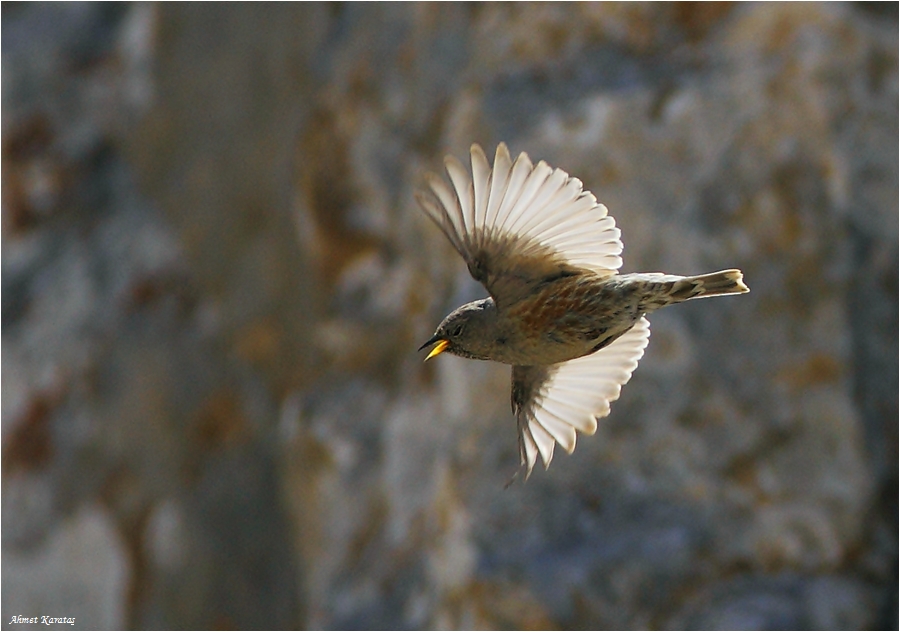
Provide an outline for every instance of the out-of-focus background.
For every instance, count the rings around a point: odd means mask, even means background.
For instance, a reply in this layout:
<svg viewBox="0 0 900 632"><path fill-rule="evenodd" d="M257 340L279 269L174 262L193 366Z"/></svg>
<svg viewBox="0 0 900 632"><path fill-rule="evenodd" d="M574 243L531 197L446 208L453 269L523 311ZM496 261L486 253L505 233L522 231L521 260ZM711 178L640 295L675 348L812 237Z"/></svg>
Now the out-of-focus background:
<svg viewBox="0 0 900 632"><path fill-rule="evenodd" d="M898 219L898 17L896 4L303 4L297 5L3 4L2 25L2 626L14 616L75 616L77 628L544 628L897 629ZM739 266L752 293L683 305L653 315L649 352L598 432L526 482L503 490L517 463L515 424L508 407L508 367L444 356L425 365L416 350L450 308L484 295L442 236L417 209L412 194L447 152L463 158L473 141L492 151L499 141L576 175L605 203L623 231L625 271L703 272Z"/></svg>

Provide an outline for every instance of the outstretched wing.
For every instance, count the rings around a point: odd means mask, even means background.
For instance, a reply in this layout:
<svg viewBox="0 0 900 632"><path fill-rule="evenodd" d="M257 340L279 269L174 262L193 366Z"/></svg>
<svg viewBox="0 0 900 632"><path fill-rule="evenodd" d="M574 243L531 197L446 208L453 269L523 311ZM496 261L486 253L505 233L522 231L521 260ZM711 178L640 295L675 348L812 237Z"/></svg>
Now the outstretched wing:
<svg viewBox="0 0 900 632"><path fill-rule="evenodd" d="M586 270L604 277L614 274L622 264L620 232L604 206L589 192L583 191L581 181L558 169L553 169L542 161L535 166L523 151L513 163L505 143L497 147L493 170L480 146L474 144L471 149L472 175L455 157L449 156L444 161L452 185L433 173L427 176L431 191L417 193L419 203L465 260L472 276L484 285L498 305L509 304L526 295L540 282L563 275L582 273Z"/></svg>
<svg viewBox="0 0 900 632"><path fill-rule="evenodd" d="M545 468L549 467L557 442L569 453L573 452L576 442L576 430L591 436L597 429L597 419L609 415L611 402L618 399L622 387L630 378L645 350L650 336L649 322L643 316L633 327L606 347L592 354L551 366L514 366L512 374L512 402L518 425L521 464L527 468L526 476L530 474L538 456L542 458Z"/></svg>

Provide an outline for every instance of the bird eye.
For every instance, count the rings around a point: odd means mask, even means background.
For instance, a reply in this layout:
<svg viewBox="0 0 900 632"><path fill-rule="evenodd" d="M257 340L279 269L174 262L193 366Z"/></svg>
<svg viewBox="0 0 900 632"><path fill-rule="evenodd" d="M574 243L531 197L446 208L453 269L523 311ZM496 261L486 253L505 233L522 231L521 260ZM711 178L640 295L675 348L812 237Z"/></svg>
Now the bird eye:
<svg viewBox="0 0 900 632"><path fill-rule="evenodd" d="M451 337L457 337L461 334L463 329L462 325L455 325L450 332Z"/></svg>

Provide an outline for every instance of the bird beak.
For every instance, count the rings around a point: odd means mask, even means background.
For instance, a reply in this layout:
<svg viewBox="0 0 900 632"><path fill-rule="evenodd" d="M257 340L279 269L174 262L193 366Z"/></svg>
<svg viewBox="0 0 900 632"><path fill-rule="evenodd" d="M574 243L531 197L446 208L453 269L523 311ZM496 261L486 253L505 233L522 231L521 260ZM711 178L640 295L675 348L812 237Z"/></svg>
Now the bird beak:
<svg viewBox="0 0 900 632"><path fill-rule="evenodd" d="M420 351L432 344L437 343L426 357L425 360L426 361L438 355L446 350L450 344L448 340L435 337L430 339L419 348Z"/></svg>

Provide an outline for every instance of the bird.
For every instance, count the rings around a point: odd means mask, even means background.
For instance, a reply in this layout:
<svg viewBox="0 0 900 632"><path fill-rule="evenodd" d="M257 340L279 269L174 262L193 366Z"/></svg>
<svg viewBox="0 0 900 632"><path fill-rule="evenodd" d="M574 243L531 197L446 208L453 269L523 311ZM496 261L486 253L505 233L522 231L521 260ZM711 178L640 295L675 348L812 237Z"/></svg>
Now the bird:
<svg viewBox="0 0 900 632"><path fill-rule="evenodd" d="M648 315L664 306L700 298L749 292L740 269L729 269L693 277L657 273L618 274L623 263L621 233L606 207L575 178L541 160L535 165L524 151L514 161L505 143L498 144L492 168L478 143L470 146L471 172L452 155L443 160L449 180L430 172L424 176L428 187L415 192L418 203L464 260L472 277L483 285L490 296L461 306L448 314L418 351L431 347L425 361L445 352L465 358L511 364L511 406L517 422L520 470L524 468L527 481L539 457L548 469L557 443L571 455L578 433L594 435L599 419L605 417L642 357L650 339Z"/></svg>

